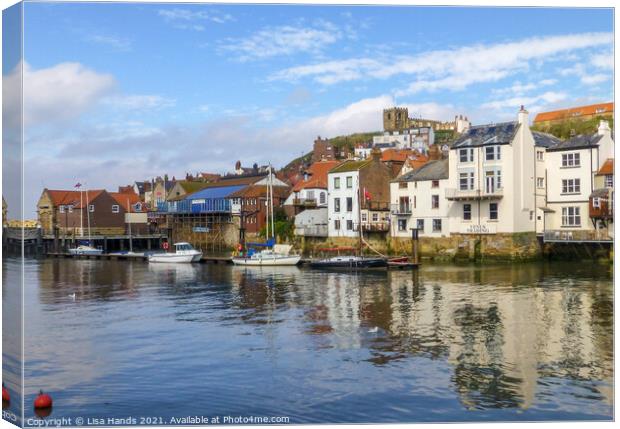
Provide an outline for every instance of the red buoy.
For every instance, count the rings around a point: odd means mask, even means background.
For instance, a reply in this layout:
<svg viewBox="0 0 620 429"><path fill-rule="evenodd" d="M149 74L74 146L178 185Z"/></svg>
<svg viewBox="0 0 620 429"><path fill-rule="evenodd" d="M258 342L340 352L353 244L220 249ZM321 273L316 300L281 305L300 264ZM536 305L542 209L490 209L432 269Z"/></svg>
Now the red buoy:
<svg viewBox="0 0 620 429"><path fill-rule="evenodd" d="M53 402L51 396L45 393L44 394L42 390L40 390L39 395L35 398L34 403L34 408L36 409L51 408Z"/></svg>
<svg viewBox="0 0 620 429"><path fill-rule="evenodd" d="M2 384L2 400L8 402L10 402L10 394L8 390L5 386L3 382Z"/></svg>

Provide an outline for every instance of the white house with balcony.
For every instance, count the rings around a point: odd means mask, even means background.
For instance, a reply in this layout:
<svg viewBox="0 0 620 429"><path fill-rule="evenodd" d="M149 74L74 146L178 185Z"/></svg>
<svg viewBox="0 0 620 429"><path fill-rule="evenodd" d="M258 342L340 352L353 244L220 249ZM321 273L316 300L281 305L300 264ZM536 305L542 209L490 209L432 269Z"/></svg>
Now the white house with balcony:
<svg viewBox="0 0 620 429"><path fill-rule="evenodd" d="M453 144L449 153L449 177L445 197L451 203L449 211L451 233L472 234L484 234L530 232L535 231L536 198L535 191L535 180L542 166L536 166L535 139L528 126L528 112L522 107L518 114L518 121L469 127Z"/></svg>
<svg viewBox="0 0 620 429"><path fill-rule="evenodd" d="M610 128L606 121L601 121L597 133L590 135L578 135L547 148L545 153L546 179L546 208L544 216L544 233L545 240L570 239L580 240L589 238L588 232L594 232L598 223L590 219L590 198L595 188L595 177L606 161L614 157L613 146L613 141Z"/></svg>
<svg viewBox="0 0 620 429"><path fill-rule="evenodd" d="M451 202L444 197L449 184L448 175L449 163L447 159L431 161L398 177L390 184L391 192L391 236L404 238L411 237L411 228L417 228L420 236L435 237L450 236L448 215Z"/></svg>

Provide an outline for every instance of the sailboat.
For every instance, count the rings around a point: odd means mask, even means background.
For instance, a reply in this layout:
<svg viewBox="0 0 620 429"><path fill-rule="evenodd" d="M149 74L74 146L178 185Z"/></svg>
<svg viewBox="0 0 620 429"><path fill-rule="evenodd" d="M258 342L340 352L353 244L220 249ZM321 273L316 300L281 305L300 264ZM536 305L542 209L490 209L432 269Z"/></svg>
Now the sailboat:
<svg viewBox="0 0 620 429"><path fill-rule="evenodd" d="M274 217L273 194L273 177L272 168L270 164L269 169L269 175L267 191L267 210L266 237L271 234L271 238L265 243L248 243L248 246L252 246L244 255L232 257L233 264L244 266L292 266L296 265L300 262L301 256L289 254L293 246L275 244L275 228ZM266 249L257 252L253 247L266 247Z"/></svg>
<svg viewBox="0 0 620 429"><path fill-rule="evenodd" d="M87 215L88 237L88 245L81 244L74 248L69 249L69 254L74 255L99 255L103 253L103 250L91 246L91 237L89 208L88 191L86 191L86 209ZM82 200L82 190L80 190L80 234L83 238L83 209L84 211ZM76 187L81 187L81 184L77 183Z"/></svg>
<svg viewBox="0 0 620 429"><path fill-rule="evenodd" d="M364 269L385 268L389 265L387 259L382 257L366 257L362 255L363 234L361 220L361 202L359 184L358 182L358 190L357 194L358 200L358 217L359 221L358 228L358 244L357 255L349 253L356 249L352 247L340 247L328 249L321 249L324 251L337 252L336 256L320 259L315 259L310 262L310 267L320 269L353 270ZM342 256L340 252L346 252Z"/></svg>

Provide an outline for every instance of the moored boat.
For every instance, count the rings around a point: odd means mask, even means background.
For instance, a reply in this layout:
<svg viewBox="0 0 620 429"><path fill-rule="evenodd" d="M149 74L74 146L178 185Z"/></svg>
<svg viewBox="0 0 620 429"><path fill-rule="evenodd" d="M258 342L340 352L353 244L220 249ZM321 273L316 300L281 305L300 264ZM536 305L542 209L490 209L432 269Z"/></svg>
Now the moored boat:
<svg viewBox="0 0 620 429"><path fill-rule="evenodd" d="M341 269L352 270L363 269L382 268L386 268L388 265L387 259L379 257L368 257L349 255L338 256L322 259L317 259L310 262L310 267L324 269Z"/></svg>
<svg viewBox="0 0 620 429"><path fill-rule="evenodd" d="M148 261L156 263L185 263L198 262L202 257L202 252L195 249L187 242L174 243L175 248L175 252L159 253L155 253L148 256Z"/></svg>
<svg viewBox="0 0 620 429"><path fill-rule="evenodd" d="M74 255L101 255L103 252L103 250L87 245L80 245L75 248L69 249L69 254Z"/></svg>
<svg viewBox="0 0 620 429"><path fill-rule="evenodd" d="M290 255L289 253L291 246L280 245L276 245L271 249L266 249L259 252L255 252L249 251L245 256L236 256L232 258L232 262L236 265L251 266L291 266L296 265L300 262L301 256L299 255Z"/></svg>

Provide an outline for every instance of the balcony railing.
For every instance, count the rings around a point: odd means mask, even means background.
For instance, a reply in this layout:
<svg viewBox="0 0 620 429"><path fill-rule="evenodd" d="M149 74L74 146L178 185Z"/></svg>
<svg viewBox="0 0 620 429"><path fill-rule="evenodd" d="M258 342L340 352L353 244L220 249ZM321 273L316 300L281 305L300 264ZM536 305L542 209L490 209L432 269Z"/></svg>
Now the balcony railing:
<svg viewBox="0 0 620 429"><path fill-rule="evenodd" d="M390 223L387 221L377 221L375 222L363 222L362 225L362 231L373 232L386 232L390 230Z"/></svg>
<svg viewBox="0 0 620 429"><path fill-rule="evenodd" d="M362 209L374 211L389 211L390 209L390 203L388 202L376 201L367 200L363 200L362 203Z"/></svg>
<svg viewBox="0 0 620 429"><path fill-rule="evenodd" d="M613 241L613 237L610 237L605 230L601 231L581 230L576 229L574 230L545 230L543 234L543 242L602 242Z"/></svg>
<svg viewBox="0 0 620 429"><path fill-rule="evenodd" d="M392 204L391 207L391 213L395 215L410 215L412 212L412 207L408 204Z"/></svg>
<svg viewBox="0 0 620 429"><path fill-rule="evenodd" d="M310 226L296 226L293 233L297 236L314 237L328 237L328 229L327 225L314 225Z"/></svg>
<svg viewBox="0 0 620 429"><path fill-rule="evenodd" d="M315 207L317 204L317 200L314 198L296 198L294 199L293 200L293 205L298 206L311 207Z"/></svg>
<svg viewBox="0 0 620 429"><path fill-rule="evenodd" d="M450 188L452 189L446 189L445 195L446 199L451 200L460 200L483 199L499 199L503 198L503 189L486 190L486 189L465 190Z"/></svg>

